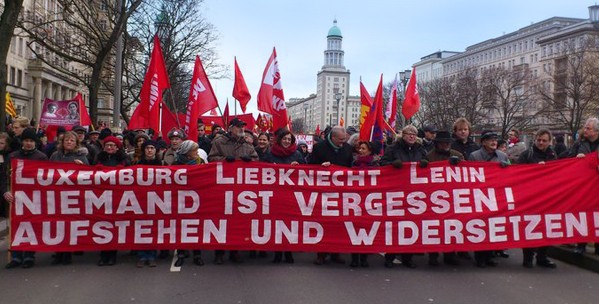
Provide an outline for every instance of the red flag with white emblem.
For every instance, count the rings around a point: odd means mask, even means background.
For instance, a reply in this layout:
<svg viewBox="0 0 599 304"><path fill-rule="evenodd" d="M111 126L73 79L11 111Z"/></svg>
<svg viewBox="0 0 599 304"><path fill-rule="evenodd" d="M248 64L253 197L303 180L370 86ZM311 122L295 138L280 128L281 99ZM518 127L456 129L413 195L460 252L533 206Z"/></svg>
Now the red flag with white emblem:
<svg viewBox="0 0 599 304"><path fill-rule="evenodd" d="M149 64L140 93L140 103L135 110L128 125L128 129L141 129L150 128L161 131L160 116L160 110L162 103L162 94L165 89L170 88L170 85L162 51L160 47L160 42L156 34L154 37L154 43Z"/></svg>
<svg viewBox="0 0 599 304"><path fill-rule="evenodd" d="M402 109L402 112L406 120L410 119L420 108L420 101L417 87L417 83L415 71L415 68L413 68L409 82L407 86L405 98Z"/></svg>
<svg viewBox="0 0 599 304"><path fill-rule="evenodd" d="M199 116L214 108L218 107L218 102L202 64L200 57L196 56L195 64L187 106L184 128L189 139L196 140L198 135L197 128L197 121Z"/></svg>
<svg viewBox="0 0 599 304"><path fill-rule="evenodd" d="M283 92L277 58L276 55L276 49L273 47L273 53L269 59L263 74L262 83L258 95L258 110L271 114L273 122L273 130L283 127L288 127L288 117Z"/></svg>

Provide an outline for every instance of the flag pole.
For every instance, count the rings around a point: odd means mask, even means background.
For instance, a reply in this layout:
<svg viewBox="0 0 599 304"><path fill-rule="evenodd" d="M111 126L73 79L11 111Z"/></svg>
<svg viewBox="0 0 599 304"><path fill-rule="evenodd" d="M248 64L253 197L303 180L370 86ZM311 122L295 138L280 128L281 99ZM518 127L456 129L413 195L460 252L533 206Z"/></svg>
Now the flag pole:
<svg viewBox="0 0 599 304"><path fill-rule="evenodd" d="M179 120L178 109L175 103L173 93L172 95L172 90L168 89L166 89L170 95L171 99L171 102L173 106L173 108L175 112L176 119L178 128L181 129L181 125ZM161 110L160 114L162 115L162 108L161 106ZM162 119L162 117L159 118Z"/></svg>
<svg viewBox="0 0 599 304"><path fill-rule="evenodd" d="M160 101L159 108L159 125L158 136L161 137L162 135L162 118L163 112L162 114L163 105L163 101Z"/></svg>

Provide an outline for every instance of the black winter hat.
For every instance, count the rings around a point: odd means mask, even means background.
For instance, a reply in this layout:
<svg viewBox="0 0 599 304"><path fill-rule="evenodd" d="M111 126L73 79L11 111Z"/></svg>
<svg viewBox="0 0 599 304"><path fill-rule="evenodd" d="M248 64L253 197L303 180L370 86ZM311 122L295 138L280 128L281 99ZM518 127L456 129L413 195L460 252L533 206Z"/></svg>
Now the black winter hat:
<svg viewBox="0 0 599 304"><path fill-rule="evenodd" d="M102 140L109 136L112 136L113 133L112 132L109 128L105 128L101 130L100 133L99 139Z"/></svg>
<svg viewBox="0 0 599 304"><path fill-rule="evenodd" d="M21 141L25 140L26 139L30 139L37 142L38 138L36 134L36 133L35 129L31 128L27 128L25 129L24 129L21 135Z"/></svg>

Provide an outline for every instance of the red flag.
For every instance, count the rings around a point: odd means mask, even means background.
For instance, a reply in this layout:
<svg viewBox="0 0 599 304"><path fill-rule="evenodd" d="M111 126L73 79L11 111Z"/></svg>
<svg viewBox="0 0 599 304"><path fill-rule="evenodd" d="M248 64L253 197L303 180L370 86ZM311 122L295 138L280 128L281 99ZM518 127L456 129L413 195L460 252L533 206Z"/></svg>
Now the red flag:
<svg viewBox="0 0 599 304"><path fill-rule="evenodd" d="M78 100L79 105L80 117L80 125L83 126L91 126L92 122L82 97L81 93L77 93L76 97L74 98Z"/></svg>
<svg viewBox="0 0 599 304"><path fill-rule="evenodd" d="M402 112L406 120L410 119L415 113L419 110L420 104L419 96L416 81L416 77L415 68L413 68L409 82L407 86L405 99L402 108Z"/></svg>
<svg viewBox="0 0 599 304"><path fill-rule="evenodd" d="M160 42L156 34L154 37L154 44L151 57L141 90L140 97L140 103L136 108L131 118L128 129L138 129L151 128L159 132L161 128L160 119L160 110L162 102L162 96L163 90L170 88L170 86L162 52L160 46Z"/></svg>
<svg viewBox="0 0 599 304"><path fill-rule="evenodd" d="M393 131L393 129L385 122L383 114L383 78L381 73L380 80L375 96L372 106L365 121L360 130L360 140L369 141L377 141L382 140L382 131L387 130Z"/></svg>
<svg viewBox="0 0 599 304"><path fill-rule="evenodd" d="M229 121L229 114L228 99L227 101L224 112L223 113L222 120L223 118L223 129L227 130Z"/></svg>
<svg viewBox="0 0 599 304"><path fill-rule="evenodd" d="M235 68L235 78L233 90L232 95L235 99L239 101L241 108L243 113L245 113L247 104L251 98L251 96L239 67L235 58L234 62Z"/></svg>
<svg viewBox="0 0 599 304"><path fill-rule="evenodd" d="M210 116L217 116L218 115L216 111L216 108L212 109L210 112Z"/></svg>
<svg viewBox="0 0 599 304"><path fill-rule="evenodd" d="M189 139L196 140L198 135L197 128L197 121L199 116L212 109L218 107L218 102L202 64L199 56L196 56L195 64L188 101L185 120L184 129Z"/></svg>
<svg viewBox="0 0 599 304"><path fill-rule="evenodd" d="M385 115L386 118L389 124L392 128L395 128L397 112L397 94L398 86L397 75L396 73L395 77L387 104Z"/></svg>
<svg viewBox="0 0 599 304"><path fill-rule="evenodd" d="M269 59L264 71L261 87L258 94L258 110L271 114L272 120L273 121L272 128L274 130L283 127L288 127L288 117L283 93L279 68L276 56L276 49L274 47L273 52Z"/></svg>
<svg viewBox="0 0 599 304"><path fill-rule="evenodd" d="M319 136L321 131L320 129L320 125L318 124L315 130L315 135Z"/></svg>
<svg viewBox="0 0 599 304"><path fill-rule="evenodd" d="M360 125L360 129L364 123L365 120L369 113L373 103L372 98L367 90L364 86L361 80L360 83L360 90L361 102Z"/></svg>

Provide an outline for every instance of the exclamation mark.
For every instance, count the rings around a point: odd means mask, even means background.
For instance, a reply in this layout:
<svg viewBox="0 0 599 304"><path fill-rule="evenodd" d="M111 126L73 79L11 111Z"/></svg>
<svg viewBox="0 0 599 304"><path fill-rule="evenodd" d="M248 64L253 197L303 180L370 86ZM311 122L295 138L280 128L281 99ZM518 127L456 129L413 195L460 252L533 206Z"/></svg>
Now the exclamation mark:
<svg viewBox="0 0 599 304"><path fill-rule="evenodd" d="M515 208L514 199L512 191L512 189L508 187L509 188L505 188L506 199L507 203L508 210L514 210Z"/></svg>
<svg viewBox="0 0 599 304"><path fill-rule="evenodd" d="M593 214L594 216L595 230L595 234L598 238L599 236L599 212L594 212ZM597 244L596 245L597 247Z"/></svg>

